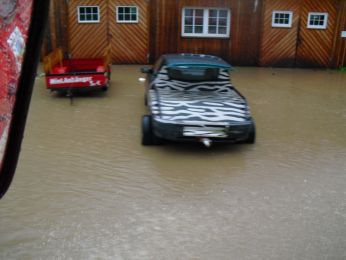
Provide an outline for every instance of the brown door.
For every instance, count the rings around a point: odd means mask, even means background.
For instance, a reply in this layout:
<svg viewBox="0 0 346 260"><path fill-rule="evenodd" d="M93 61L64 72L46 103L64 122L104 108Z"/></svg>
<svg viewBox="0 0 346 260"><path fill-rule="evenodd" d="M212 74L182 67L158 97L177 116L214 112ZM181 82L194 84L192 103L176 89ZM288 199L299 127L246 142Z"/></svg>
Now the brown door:
<svg viewBox="0 0 346 260"><path fill-rule="evenodd" d="M73 0L69 2L69 47L72 58L97 58L103 56L105 49L108 45L108 26L107 1L91 0Z"/></svg>
<svg viewBox="0 0 346 260"><path fill-rule="evenodd" d="M148 16L149 0L109 0L108 13L109 11L109 32L111 47L112 59L114 63L121 64L137 63L138 64L148 63L149 45L149 35Z"/></svg>
<svg viewBox="0 0 346 260"><path fill-rule="evenodd" d="M264 17L259 62L263 66L271 66L290 67L294 66L303 67L329 67L332 55L333 41L335 30L337 0L265 0L264 5ZM291 18L290 25L280 24L280 22L288 22L291 14ZM275 12L277 13L276 20L274 20ZM279 24L272 24L275 22Z"/></svg>
<svg viewBox="0 0 346 260"><path fill-rule="evenodd" d="M301 67L329 67L331 62L334 36L336 23L337 12L335 0L305 0L304 5L301 10L299 31L296 56L296 66Z"/></svg>
<svg viewBox="0 0 346 260"><path fill-rule="evenodd" d="M71 0L69 3L69 31L70 53L73 58L93 58L102 57L107 46L111 45L111 52L112 62L118 64L148 63L149 43L148 8L149 6L148 0Z"/></svg>

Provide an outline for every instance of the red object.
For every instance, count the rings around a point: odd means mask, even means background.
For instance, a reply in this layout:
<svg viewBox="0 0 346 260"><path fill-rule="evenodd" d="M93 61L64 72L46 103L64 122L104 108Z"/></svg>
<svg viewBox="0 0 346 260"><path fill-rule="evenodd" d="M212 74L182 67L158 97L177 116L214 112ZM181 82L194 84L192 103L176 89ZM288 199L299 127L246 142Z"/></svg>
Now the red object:
<svg viewBox="0 0 346 260"><path fill-rule="evenodd" d="M4 1L0 1L0 79L0 167L1 165L1 152L4 147L2 147L6 144L7 134L4 130L9 129L12 116L12 110L14 105L18 82L21 71L22 64L28 33L32 8L32 0L6 0Z"/></svg>
<svg viewBox="0 0 346 260"><path fill-rule="evenodd" d="M105 72L105 70L104 66L99 66L96 68L96 72Z"/></svg>
<svg viewBox="0 0 346 260"><path fill-rule="evenodd" d="M47 89L54 91L67 91L95 89L107 89L109 81L108 79L109 75L109 70L106 70L104 66L104 59L68 59L62 61L62 66L59 64L52 68L52 73L46 73L46 83Z"/></svg>
<svg viewBox="0 0 346 260"><path fill-rule="evenodd" d="M62 74L67 73L68 69L67 67L56 67L54 68L53 69L52 74Z"/></svg>

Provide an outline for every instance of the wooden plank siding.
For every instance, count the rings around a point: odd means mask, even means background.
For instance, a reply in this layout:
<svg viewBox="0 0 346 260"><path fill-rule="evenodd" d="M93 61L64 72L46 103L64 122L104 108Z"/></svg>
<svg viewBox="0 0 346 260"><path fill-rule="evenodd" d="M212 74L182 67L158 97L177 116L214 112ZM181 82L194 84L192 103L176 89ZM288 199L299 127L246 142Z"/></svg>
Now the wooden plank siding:
<svg viewBox="0 0 346 260"><path fill-rule="evenodd" d="M186 52L211 54L220 56L230 62L239 65L257 65L258 48L260 28L261 6L260 1L254 0L181 0L173 0L169 1L163 0L153 0L153 5L156 6L156 11L153 15L151 26L155 32L153 36L155 40L154 44L155 48L152 48L152 56L155 60L162 54L167 53ZM182 7L211 7L228 8L231 12L231 29L230 38L226 39L209 38L185 37L181 37Z"/></svg>
<svg viewBox="0 0 346 260"><path fill-rule="evenodd" d="M50 15L46 38L42 51L42 55L46 54L56 47L62 47L66 54L72 54L72 57L95 57L100 56L107 45L111 42L114 63L145 63L149 52L151 62L155 61L162 53L195 52L218 55L235 65L241 65L252 66L256 65L265 66L337 67L346 66L346 39L341 37L341 31L346 31L346 0L101 0L52 0ZM182 7L223 7L231 10L231 30L229 39L197 38L181 37ZM115 23L115 9L116 4L127 5L138 5L140 9L140 18L146 18L136 26L120 26ZM101 22L97 24L77 24L77 4L84 5L97 5L101 7ZM329 12L328 30L312 30L306 28L307 12ZM272 10L290 10L294 12L292 28L271 28Z"/></svg>
<svg viewBox="0 0 346 260"><path fill-rule="evenodd" d="M346 0L342 0L339 4L338 9L338 13L336 29L335 38L335 48L332 62L331 67L335 67L338 68L342 67L346 67L346 38L341 38L341 33L342 31L346 31Z"/></svg>
<svg viewBox="0 0 346 260"><path fill-rule="evenodd" d="M69 42L68 39L68 15L67 6L65 1L57 0L51 0L50 6L49 19L49 23L46 30L46 33L42 47L41 56L43 57L54 49L58 47L63 48L66 52L69 48L68 47Z"/></svg>
<svg viewBox="0 0 346 260"><path fill-rule="evenodd" d="M174 21L178 28L176 37L178 39L176 52L189 53L198 53L211 54L223 57L230 61L231 59L231 47L233 35L233 26L231 26L231 32L230 38L223 39L211 38L184 37L182 37L182 11L184 7L211 7L226 8L231 10L231 21L235 15L230 1L214 0L215 1L195 0L179 0L177 6L178 10L178 14Z"/></svg>
<svg viewBox="0 0 346 260"><path fill-rule="evenodd" d="M69 52L72 58L98 58L103 56L105 50L108 45L108 8L107 1L91 0L76 0L72 1L69 1L69 17L68 21L69 27ZM78 6L99 6L100 10L100 23L79 23L77 10Z"/></svg>
<svg viewBox="0 0 346 260"><path fill-rule="evenodd" d="M263 29L260 51L259 64L262 66L277 66L290 67L294 66L301 67L330 67L333 55L333 45L335 30L337 13L336 12L337 1L333 0L264 0ZM293 11L292 28L282 28L272 27L272 11ZM321 12L328 13L328 23L326 29L311 29L307 28L308 16L308 12Z"/></svg>
<svg viewBox="0 0 346 260"><path fill-rule="evenodd" d="M112 62L119 64L143 64L148 63L149 49L149 22L148 20L149 0L109 0L109 30L112 58ZM139 14L139 23L116 23L116 6L137 6Z"/></svg>
<svg viewBox="0 0 346 260"><path fill-rule="evenodd" d="M236 11L232 20L232 31L233 35L231 49L231 54L230 61L235 65L254 66L258 66L258 59L260 42L261 30L262 10L263 6L262 1L258 0L250 1L239 0L232 2L232 8Z"/></svg>
<svg viewBox="0 0 346 260"><path fill-rule="evenodd" d="M150 27L152 28L151 37L151 50L150 61L153 62L161 55L167 53L177 53L178 37L178 23L177 25L178 9L177 4L178 0L165 1L163 0L152 0L151 17L151 22Z"/></svg>
<svg viewBox="0 0 346 260"><path fill-rule="evenodd" d="M263 7L263 12L262 31L260 48L259 59L259 66L269 66L292 67L295 63L296 51L298 32L299 16L297 15L299 12L299 2L302 0L288 0L284 1L272 0L266 0ZM272 11L292 11L294 15L292 21L292 28L286 28L272 27Z"/></svg>
<svg viewBox="0 0 346 260"><path fill-rule="evenodd" d="M335 31L337 13L336 9L337 1L333 0L305 0L301 3L299 35L297 51L296 64L297 67L329 67L332 62L333 47L333 43ZM328 21L326 29L311 29L307 28L308 16L308 12L323 12L328 13Z"/></svg>

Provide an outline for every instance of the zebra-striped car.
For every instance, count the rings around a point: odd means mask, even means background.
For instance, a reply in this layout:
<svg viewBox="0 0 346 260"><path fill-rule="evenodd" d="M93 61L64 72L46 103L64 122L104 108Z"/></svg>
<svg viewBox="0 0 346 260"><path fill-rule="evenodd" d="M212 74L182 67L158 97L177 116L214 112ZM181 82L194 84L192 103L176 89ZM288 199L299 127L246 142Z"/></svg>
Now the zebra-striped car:
<svg viewBox="0 0 346 260"><path fill-rule="evenodd" d="M162 56L153 67L145 67L140 70L147 75L147 81L145 97L145 103L148 107L149 114L142 117L142 145L149 145L156 144L162 139L177 141L198 141L210 146L213 141L255 143L255 125L250 113L246 100L234 87L231 83L229 73L231 66L223 60L215 56L196 54L168 54Z"/></svg>

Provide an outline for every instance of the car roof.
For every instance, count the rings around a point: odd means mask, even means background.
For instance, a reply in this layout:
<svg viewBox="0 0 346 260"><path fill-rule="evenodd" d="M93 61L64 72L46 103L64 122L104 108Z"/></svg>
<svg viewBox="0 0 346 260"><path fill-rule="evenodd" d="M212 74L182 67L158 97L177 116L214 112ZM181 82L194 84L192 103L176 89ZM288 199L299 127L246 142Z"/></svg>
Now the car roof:
<svg viewBox="0 0 346 260"><path fill-rule="evenodd" d="M168 67L190 66L211 67L230 69L231 69L231 65L222 59L216 56L210 55L200 54L182 53L180 54L166 54L162 56L164 61L164 64Z"/></svg>

